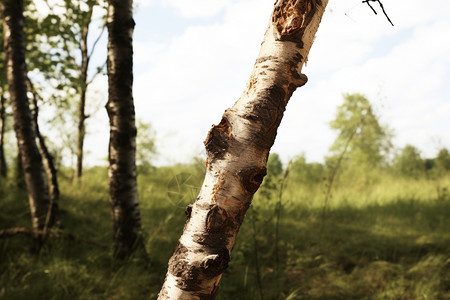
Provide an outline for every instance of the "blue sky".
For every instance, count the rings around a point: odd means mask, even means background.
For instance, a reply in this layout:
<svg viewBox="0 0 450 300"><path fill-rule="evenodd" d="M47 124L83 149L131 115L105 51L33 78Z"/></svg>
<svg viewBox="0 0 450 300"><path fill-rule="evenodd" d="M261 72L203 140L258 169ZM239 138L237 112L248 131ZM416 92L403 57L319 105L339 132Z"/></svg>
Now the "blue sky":
<svg viewBox="0 0 450 300"><path fill-rule="evenodd" d="M342 94L357 92L367 96L381 117L381 121L394 131L394 144L397 149L409 144L419 147L424 157L433 157L441 146L450 147L450 38L450 0L436 0L428 4L418 0L386 0L382 1L395 26L391 26L376 5L379 14L375 16L369 8L359 0L331 0L322 21L306 67L302 70L309 78L308 84L297 90L289 103L272 151L279 153L285 162L304 151L308 161L321 161L337 135L328 126L342 100ZM194 156L203 156L203 142L209 129L220 121L222 113L238 99L245 86L258 53L273 5L273 0L140 0L136 2L135 16L136 26L134 35L135 73L134 93L137 117L146 122L151 122L157 133L157 146L160 154L155 162L160 165L188 161ZM108 139L108 123L105 111L100 109L90 121L86 143L89 164L105 162ZM99 77L91 88L98 92L91 96L98 102L106 101L106 78Z"/></svg>

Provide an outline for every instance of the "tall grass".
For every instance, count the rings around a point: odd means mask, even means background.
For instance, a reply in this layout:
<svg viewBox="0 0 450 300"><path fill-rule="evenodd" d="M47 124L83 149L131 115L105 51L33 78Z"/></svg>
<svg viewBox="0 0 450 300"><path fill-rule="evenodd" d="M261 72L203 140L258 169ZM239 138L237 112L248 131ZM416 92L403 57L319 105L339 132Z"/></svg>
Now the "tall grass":
<svg viewBox="0 0 450 300"><path fill-rule="evenodd" d="M251 210L240 231L230 265L223 277L218 299L269 299L450 299L450 199L439 193L437 187L450 187L450 177L442 177L437 180L400 178L385 173L369 177L339 178L326 207L326 219L321 219L324 202L324 183L306 183L288 176L282 190L282 206L279 205L280 186L277 178L267 179L254 199ZM57 238L50 239L37 255L30 251L32 244L28 237L20 236L0 240L0 299L155 299L164 279L168 261L182 231L185 220L184 207L195 200L203 178L204 166L196 163L153 169L139 176L139 198L145 239L150 258L150 265L138 257L120 265L111 260L111 247L100 247ZM112 246L112 228L108 192L107 173L105 168L95 168L88 171L80 184L61 176L61 207L62 230L81 238L87 238ZM0 187L0 228L30 225L28 202L25 191L15 188L14 184L1 182Z"/></svg>

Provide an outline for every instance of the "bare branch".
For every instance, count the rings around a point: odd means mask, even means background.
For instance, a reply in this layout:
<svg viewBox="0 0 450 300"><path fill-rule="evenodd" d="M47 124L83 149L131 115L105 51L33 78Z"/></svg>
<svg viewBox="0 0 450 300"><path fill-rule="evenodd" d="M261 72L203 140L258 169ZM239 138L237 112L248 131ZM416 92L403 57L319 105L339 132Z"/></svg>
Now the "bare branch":
<svg viewBox="0 0 450 300"><path fill-rule="evenodd" d="M377 15L377 13L375 9L370 5L370 2L378 2L383 12L387 19L393 27L394 25L387 14L385 10L383 5L380 0L363 0L362 3L367 3L370 8L371 8L375 15Z"/></svg>
<svg viewBox="0 0 450 300"><path fill-rule="evenodd" d="M388 16L386 12L382 3L380 3L382 2L378 0L378 2L384 14L392 26L394 26L394 25Z"/></svg>
<svg viewBox="0 0 450 300"><path fill-rule="evenodd" d="M102 29L100 33L97 37L92 46L88 56L90 57L92 56L99 41L103 35L103 34L105 31L106 26L106 22L102 25Z"/></svg>
<svg viewBox="0 0 450 300"><path fill-rule="evenodd" d="M96 72L89 81L86 82L86 86L89 86L95 79L104 69L107 63L107 61L105 61L103 65L99 68L98 68Z"/></svg>

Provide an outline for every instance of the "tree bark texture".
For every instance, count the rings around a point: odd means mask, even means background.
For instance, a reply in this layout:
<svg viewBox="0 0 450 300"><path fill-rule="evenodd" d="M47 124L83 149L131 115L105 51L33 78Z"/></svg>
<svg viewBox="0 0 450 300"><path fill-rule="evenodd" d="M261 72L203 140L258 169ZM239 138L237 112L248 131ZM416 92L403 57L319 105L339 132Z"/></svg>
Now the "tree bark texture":
<svg viewBox="0 0 450 300"><path fill-rule="evenodd" d="M81 30L81 39L80 43L81 47L81 59L80 90L80 100L78 110L77 144L77 148L76 153L77 157L76 174L76 178L81 178L83 171L83 161L85 132L85 122L87 118L85 111L86 103L87 86L88 86L87 80L88 70L90 58L88 51L88 41L89 25L92 17L93 9L93 5L89 5L89 10L87 16L87 22L83 26Z"/></svg>
<svg viewBox="0 0 450 300"><path fill-rule="evenodd" d="M3 179L7 177L7 167L4 150L4 142L5 130L6 114L5 109L6 103L4 95L2 90L2 92L0 96L0 175Z"/></svg>
<svg viewBox="0 0 450 300"><path fill-rule="evenodd" d="M114 241L114 257L125 260L136 248L143 245L139 232L141 228L141 222L137 191L135 158L136 154L136 138L135 111L132 93L133 77L133 51L132 42L133 30L135 25L132 14L132 0L109 0L107 24L109 34L108 43L108 54L107 65L109 98L106 107L110 122L109 163L109 175L110 197L113 219Z"/></svg>
<svg viewBox="0 0 450 300"><path fill-rule="evenodd" d="M21 162L25 175L25 180L28 192L33 228L39 230L43 229L47 213L49 202L49 198L48 189L41 157L36 142L36 136L34 131L32 119L27 96L27 91L25 75L26 70L24 41L23 32L23 0L9 0L3 2L2 10L4 31L6 62L6 70L14 121L14 128L18 143L18 147L21 158Z"/></svg>
<svg viewBox="0 0 450 300"><path fill-rule="evenodd" d="M220 280L229 263L236 236L254 194L258 189L266 173L266 165L270 149L273 144L287 103L296 88L305 84L308 78L300 72L306 60L328 0L277 0L256 62L246 88L234 106L226 110L219 124L212 127L205 141L207 156L207 170L201 190L194 204L186 209L187 220L182 235L170 260L165 281L158 299L214 299L217 293Z"/></svg>
<svg viewBox="0 0 450 300"><path fill-rule="evenodd" d="M46 171L49 184L50 199L49 210L47 215L47 219L45 225L47 226L44 230L45 232L47 228L51 228L59 219L59 215L58 202L60 193L57 175L57 171L54 164L54 159L46 145L44 136L41 134L38 121L39 112L37 91L35 90L32 82L26 74L26 81L28 89L32 95L32 101L33 107L32 116L33 124L37 139L37 144L41 154L45 162L44 166Z"/></svg>

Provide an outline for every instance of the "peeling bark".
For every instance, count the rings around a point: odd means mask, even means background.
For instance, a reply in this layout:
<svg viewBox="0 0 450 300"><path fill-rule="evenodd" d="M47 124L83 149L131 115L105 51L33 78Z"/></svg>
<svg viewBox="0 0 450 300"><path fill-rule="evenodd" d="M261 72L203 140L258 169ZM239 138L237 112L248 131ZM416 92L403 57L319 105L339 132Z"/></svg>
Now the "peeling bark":
<svg viewBox="0 0 450 300"><path fill-rule="evenodd" d="M7 0L1 4L3 20L6 61L6 70L14 121L14 128L17 138L22 167L25 174L25 180L28 192L33 228L39 230L44 228L45 221L49 204L49 197L47 184L44 173L42 159L37 146L27 94L25 74L26 70L24 41L23 32L23 0Z"/></svg>
<svg viewBox="0 0 450 300"><path fill-rule="evenodd" d="M266 165L270 149L273 144L288 101L295 90L306 83L307 77L301 73L302 68L312 44L328 0L277 0L275 5L271 20L265 35L258 58L246 88L234 106L226 110L220 123L212 127L205 141L207 156L207 170L201 191L194 204L185 212L188 218L182 235L170 260L165 282L159 295L159 299L214 299L217 293L220 280L229 263L236 236L254 194L258 189L266 173Z"/></svg>
<svg viewBox="0 0 450 300"><path fill-rule="evenodd" d="M109 166L110 201L112 209L114 237L114 257L121 259L127 259L137 247L143 247L143 242L140 236L141 223L137 189L135 155L136 157L136 137L137 131L135 123L135 113L132 93L133 77L132 69L133 63L133 56L132 37L135 24L132 15L132 0L109 0L107 24L109 34L108 43L108 58L107 62L108 84L108 102L106 107L110 121Z"/></svg>

